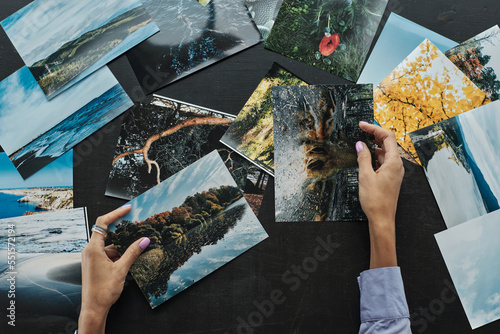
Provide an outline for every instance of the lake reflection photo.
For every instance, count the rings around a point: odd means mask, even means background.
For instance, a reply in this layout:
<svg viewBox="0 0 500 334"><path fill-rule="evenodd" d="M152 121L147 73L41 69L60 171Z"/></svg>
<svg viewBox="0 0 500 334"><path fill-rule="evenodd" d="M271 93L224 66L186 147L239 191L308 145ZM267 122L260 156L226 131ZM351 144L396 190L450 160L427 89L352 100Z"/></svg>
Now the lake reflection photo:
<svg viewBox="0 0 500 334"><path fill-rule="evenodd" d="M498 130L500 126L500 102L496 101L476 109L411 133L410 135L446 224L449 228L485 214L499 209L500 193L500 174L497 167L500 163L500 134Z"/></svg>
<svg viewBox="0 0 500 334"><path fill-rule="evenodd" d="M174 175L130 202L132 210L118 221L110 226L110 239L121 254L137 239L144 236L150 238L151 243L130 269L133 276L152 308L156 307L222 266L258 243L267 238L267 234L258 220L217 152L213 152Z"/></svg>

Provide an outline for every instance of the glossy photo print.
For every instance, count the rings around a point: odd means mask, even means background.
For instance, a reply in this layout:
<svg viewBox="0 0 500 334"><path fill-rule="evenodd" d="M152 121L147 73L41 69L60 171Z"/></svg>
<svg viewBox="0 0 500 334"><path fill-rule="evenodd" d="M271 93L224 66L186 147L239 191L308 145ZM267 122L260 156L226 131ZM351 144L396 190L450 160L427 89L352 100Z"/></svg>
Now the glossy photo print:
<svg viewBox="0 0 500 334"><path fill-rule="evenodd" d="M483 91L490 100L494 101L500 98L500 65L500 29L497 25L449 50L445 54L463 73Z"/></svg>
<svg viewBox="0 0 500 334"><path fill-rule="evenodd" d="M373 94L372 85L341 85L337 86L307 86L273 87L274 134L275 146L275 198L276 208L275 217L277 222L336 221L360 221L366 219L358 200L358 167L355 146L357 141L362 140L371 148L373 144L373 136L367 134L359 128L359 121L373 122Z"/></svg>
<svg viewBox="0 0 500 334"><path fill-rule="evenodd" d="M388 1L353 0L285 0L282 5L270 34L265 44L266 48L294 59L351 81L357 81Z"/></svg>
<svg viewBox="0 0 500 334"><path fill-rule="evenodd" d="M500 100L481 107L414 132L410 134L430 185L445 222L448 228L461 224L471 219L499 209L500 197L500 175L498 169L500 162Z"/></svg>
<svg viewBox="0 0 500 334"><path fill-rule="evenodd" d="M47 100L44 94L38 85L27 67L23 67L0 83L0 144L23 178L27 178L71 149L77 144L118 116L134 104L106 66L51 100Z"/></svg>
<svg viewBox="0 0 500 334"><path fill-rule="evenodd" d="M396 139L403 150L402 155L409 160L420 164L409 134L414 131L471 110L489 102L484 93L476 86L440 51L427 38L395 69L379 84L374 89L374 109L375 119L382 127L392 131L396 134Z"/></svg>
<svg viewBox="0 0 500 334"><path fill-rule="evenodd" d="M168 84L195 72L220 60L256 44L260 41L261 37L244 4L243 0L232 1L220 0L212 0L205 6L200 5L196 0L144 0L144 5L161 30L160 32L127 53L128 58L140 84L146 94L152 93Z"/></svg>
<svg viewBox="0 0 500 334"><path fill-rule="evenodd" d="M446 230L435 235L438 245L472 329L477 328L500 319L500 266L498 266L498 260L500 256L500 244L497 239L500 234L500 211L496 211L467 222L459 226Z"/></svg>
<svg viewBox="0 0 500 334"><path fill-rule="evenodd" d="M77 253L81 252L88 242L87 215L85 207L54 212L38 213L34 213L23 216L0 219L0 250L7 250L8 240L13 235L8 231L13 229L15 233L15 251L19 253L59 253L66 252Z"/></svg>
<svg viewBox="0 0 500 334"><path fill-rule="evenodd" d="M415 48L419 46L424 39L429 39L440 51L444 52L456 46L457 43L409 20L394 13L391 13L381 32L357 82L361 84L371 83L377 85L391 73Z"/></svg>
<svg viewBox="0 0 500 334"><path fill-rule="evenodd" d="M61 91L81 80L139 43L151 36L159 30L139 0L88 0L84 1L72 0L36 0L0 23L44 93L50 99Z"/></svg>
<svg viewBox="0 0 500 334"><path fill-rule="evenodd" d="M35 327L37 332L48 333L66 332L68 324L76 324L81 306L81 252L87 243L87 216L84 208L54 212L42 213L0 220L0 303L8 306L11 300L15 300L15 333L32 333ZM15 298L9 297L12 285L10 278L15 275ZM6 323L12 320L8 318L0 327L0 329L12 327ZM11 263L14 256L16 263Z"/></svg>
<svg viewBox="0 0 500 334"><path fill-rule="evenodd" d="M19 174L5 152L0 152L0 219L26 215L27 214L68 209L73 208L73 151L71 150L50 164L40 170L40 172L25 180Z"/></svg>
<svg viewBox="0 0 500 334"><path fill-rule="evenodd" d="M129 270L153 309L174 296L257 244L267 238L267 234L252 211L218 153L214 151L204 157L130 202L132 209L128 214L110 226L109 238L121 254L139 237L146 235L150 238L151 242Z"/></svg>
<svg viewBox="0 0 500 334"><path fill-rule="evenodd" d="M239 113L234 121L221 139L221 142L272 175L274 174L274 148L273 125L272 100L272 87L281 86L308 85L303 81L295 76L276 63L273 65Z"/></svg>
<svg viewBox="0 0 500 334"><path fill-rule="evenodd" d="M232 115L166 98L155 95L152 102L148 104L136 105L122 124L109 177L106 195L130 200L156 185L216 149L220 154L238 185L244 192L253 209L258 212L267 182L268 176L250 162L222 145L219 141L234 119Z"/></svg>
<svg viewBox="0 0 500 334"><path fill-rule="evenodd" d="M263 40L266 40L274 24L275 20L277 16L283 0L245 0L245 4L247 7L251 16L260 32L262 36Z"/></svg>
<svg viewBox="0 0 500 334"><path fill-rule="evenodd" d="M15 252L16 262L15 296L16 314L15 328L7 324L10 319L6 317L4 322L0 326L2 333L32 334L33 332L46 333L65 333L68 329L68 325L76 327L78 321L81 305L81 293L82 289L81 282L81 253L32 253L24 254ZM12 299L8 298L10 289L9 276L13 275L7 264L8 254L7 249L0 249L0 304L7 305Z"/></svg>

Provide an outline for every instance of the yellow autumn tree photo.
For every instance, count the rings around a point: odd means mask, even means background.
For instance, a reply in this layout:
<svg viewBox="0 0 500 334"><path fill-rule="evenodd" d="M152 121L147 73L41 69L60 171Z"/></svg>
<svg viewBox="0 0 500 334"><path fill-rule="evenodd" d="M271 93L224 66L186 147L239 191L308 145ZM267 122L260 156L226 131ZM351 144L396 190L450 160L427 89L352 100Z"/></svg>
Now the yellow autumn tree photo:
<svg viewBox="0 0 500 334"><path fill-rule="evenodd" d="M410 138L409 133L460 114L490 102L482 91L470 80L440 51L430 41L426 39L388 76L374 89L374 109L375 119L382 127L395 132L398 142L401 146L416 162L420 163Z"/></svg>

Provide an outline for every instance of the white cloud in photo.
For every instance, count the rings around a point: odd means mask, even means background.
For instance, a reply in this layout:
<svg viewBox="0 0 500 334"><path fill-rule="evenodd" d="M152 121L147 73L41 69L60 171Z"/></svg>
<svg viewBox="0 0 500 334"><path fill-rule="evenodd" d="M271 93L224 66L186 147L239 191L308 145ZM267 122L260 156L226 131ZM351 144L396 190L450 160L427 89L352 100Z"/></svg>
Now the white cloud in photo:
<svg viewBox="0 0 500 334"><path fill-rule="evenodd" d="M49 101L26 66L0 82L0 144L9 156L13 153L53 127L86 105L94 99L100 96L117 84L118 82L109 69L104 67L87 78L63 92L58 96Z"/></svg>
<svg viewBox="0 0 500 334"><path fill-rule="evenodd" d="M500 318L500 267L497 260L500 256L500 244L497 239L500 234L500 210L498 210L439 233L435 236L438 244L470 323L473 329L481 326ZM469 234L473 234L477 237L471 238ZM478 236L477 230L481 231Z"/></svg>
<svg viewBox="0 0 500 334"><path fill-rule="evenodd" d="M86 32L96 29L110 21L111 19L120 15L127 11L142 5L139 0L88 0L84 1L76 0L36 0L1 22L2 26L26 64L30 66L37 61L45 58L59 49L62 45L79 37Z"/></svg>

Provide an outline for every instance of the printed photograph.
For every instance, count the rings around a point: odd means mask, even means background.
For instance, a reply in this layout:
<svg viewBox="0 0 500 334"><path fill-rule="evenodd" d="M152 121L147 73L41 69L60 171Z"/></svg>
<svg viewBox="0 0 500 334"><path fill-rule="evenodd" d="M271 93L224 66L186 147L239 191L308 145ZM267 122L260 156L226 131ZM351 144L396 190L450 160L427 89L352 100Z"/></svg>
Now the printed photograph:
<svg viewBox="0 0 500 334"><path fill-rule="evenodd" d="M86 245L88 240L87 230L87 215L85 207L76 209L64 210L61 211L31 214L23 216L0 219L0 250L8 250L8 238L13 236L8 234L9 225L14 225L15 235L15 251L18 253L80 253Z"/></svg>
<svg viewBox="0 0 500 334"><path fill-rule="evenodd" d="M353 0L285 0L282 5L270 34L265 44L266 48L291 58L351 81L357 81L384 12L388 1Z"/></svg>
<svg viewBox="0 0 500 334"><path fill-rule="evenodd" d="M457 43L411 21L394 13L391 13L381 32L357 82L361 84L371 83L377 85L391 73L399 64L403 62L408 55L419 46L424 39L429 39L440 51L444 52L456 46Z"/></svg>
<svg viewBox="0 0 500 334"><path fill-rule="evenodd" d="M498 260L500 256L500 244L497 239L500 234L500 211L496 211L467 222L463 224L436 234L435 237L469 322L472 330L500 319L500 266L498 266Z"/></svg>
<svg viewBox="0 0 500 334"><path fill-rule="evenodd" d="M245 0L245 4L247 7L251 16L258 28L263 40L266 40L274 24L276 18L280 9L283 0Z"/></svg>
<svg viewBox="0 0 500 334"><path fill-rule="evenodd" d="M307 85L304 81L295 76L276 63L274 63L264 78L259 84L234 121L221 139L221 142L272 175L274 174L274 148L273 125L272 100L272 87L279 86L284 86Z"/></svg>
<svg viewBox="0 0 500 334"><path fill-rule="evenodd" d="M49 101L48 101L26 66L0 82L0 142L5 152L13 163L22 177L26 179L71 149L76 145L128 109L133 103L108 68L104 67Z"/></svg>
<svg viewBox="0 0 500 334"><path fill-rule="evenodd" d="M430 185L445 222L448 228L461 224L471 219L499 209L500 197L500 180L498 170L500 162L500 135L500 101L494 102L414 132L410 134Z"/></svg>
<svg viewBox="0 0 500 334"><path fill-rule="evenodd" d="M132 209L128 214L110 226L109 239L122 254L128 246L141 236L149 236L151 243L135 262L130 271L152 308L156 307L179 293L268 237L267 234L252 211L216 150L209 154L130 202Z"/></svg>
<svg viewBox="0 0 500 334"><path fill-rule="evenodd" d="M274 134L275 144L275 202L276 208L275 217L277 222L338 221L359 221L366 220L358 199L358 167L355 146L357 141L362 140L372 149L374 144L374 137L359 129L359 121L373 122L373 86L369 85L311 86L273 87Z"/></svg>
<svg viewBox="0 0 500 334"><path fill-rule="evenodd" d="M211 0L206 6L202 6L195 0L184 1L172 0L143 0L144 5L151 16L158 25L161 31L128 52L127 57L141 86L146 94L152 93L168 84L173 82L260 42L261 36L242 1Z"/></svg>
<svg viewBox="0 0 500 334"><path fill-rule="evenodd" d="M393 131L399 144L405 152L403 156L413 162L420 164L409 134L414 131L423 128L473 109L490 102L483 92L458 69L433 43L426 39L374 89L374 107L375 121L384 128Z"/></svg>
<svg viewBox="0 0 500 334"><path fill-rule="evenodd" d="M8 157L4 152L0 152L0 219L26 215L39 212L63 210L73 208L73 151L71 150L44 168L40 170L40 172L25 180L20 175Z"/></svg>
<svg viewBox="0 0 500 334"><path fill-rule="evenodd" d="M136 104L122 124L110 173L106 194L108 196L131 200L216 149L218 150L226 165L240 188L245 192L245 196L254 210L258 212L267 183L268 177L265 173L244 158L225 147L220 143L220 139L234 120L234 116L229 114L154 95L153 101L148 104Z"/></svg>
<svg viewBox="0 0 500 334"><path fill-rule="evenodd" d="M208 3L212 0L197 0L198 2L204 6L208 5Z"/></svg>
<svg viewBox="0 0 500 334"><path fill-rule="evenodd" d="M500 81L497 75L500 71L500 29L497 25L472 38L449 50L445 54L465 75L485 93L488 99L494 101L500 99Z"/></svg>
<svg viewBox="0 0 500 334"><path fill-rule="evenodd" d="M82 72L86 71L86 75L91 74L88 70L93 65L93 72L103 66L112 59L107 54L112 53L116 57L148 38L159 30L139 0L90 0L86 1L68 0L63 2L48 0L36 0L23 8L0 23L44 93L49 98L55 96L60 90L69 85L73 85L79 80L83 79ZM117 54L114 48L119 48L121 53Z"/></svg>
<svg viewBox="0 0 500 334"><path fill-rule="evenodd" d="M15 331L7 324L8 318L0 326L3 333L33 334L34 330L41 333L65 333L68 329L68 324L77 324L81 306L81 253L62 253L28 254L16 253L16 278L15 282L16 290L15 294L16 314ZM8 256L8 251L0 248L0 303L7 306L11 299L8 298L10 289L10 283L9 279L12 274L7 262Z"/></svg>

